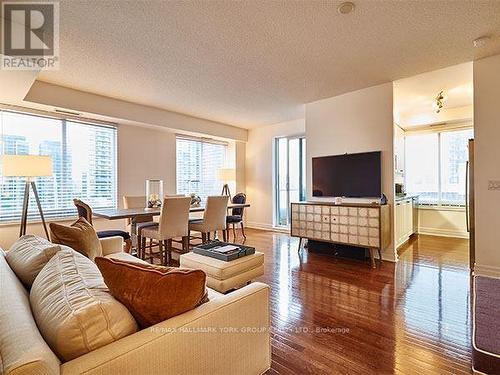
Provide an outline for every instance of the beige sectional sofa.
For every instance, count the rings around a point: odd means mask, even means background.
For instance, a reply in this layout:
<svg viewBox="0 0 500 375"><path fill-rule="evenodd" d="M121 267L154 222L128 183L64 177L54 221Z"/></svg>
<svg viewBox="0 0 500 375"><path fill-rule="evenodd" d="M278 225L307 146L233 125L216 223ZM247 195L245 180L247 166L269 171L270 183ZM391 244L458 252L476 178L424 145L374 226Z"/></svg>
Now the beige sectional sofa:
<svg viewBox="0 0 500 375"><path fill-rule="evenodd" d="M261 374L269 368L271 359L269 324L269 289L267 285L257 282L225 295L209 289L210 301L190 311L167 320L152 327L135 332L68 361L62 361L49 346L37 326L32 310L37 311L48 306L30 306L30 293L7 263L4 252L0 250L0 374L46 375L57 374L109 374L113 375L142 374ZM130 260L130 255L122 252L122 240L118 237L102 240L103 256ZM55 340L67 340L64 334L57 334ZM32 303L42 304L44 297L40 301L32 296ZM78 321L84 325L90 323Z"/></svg>

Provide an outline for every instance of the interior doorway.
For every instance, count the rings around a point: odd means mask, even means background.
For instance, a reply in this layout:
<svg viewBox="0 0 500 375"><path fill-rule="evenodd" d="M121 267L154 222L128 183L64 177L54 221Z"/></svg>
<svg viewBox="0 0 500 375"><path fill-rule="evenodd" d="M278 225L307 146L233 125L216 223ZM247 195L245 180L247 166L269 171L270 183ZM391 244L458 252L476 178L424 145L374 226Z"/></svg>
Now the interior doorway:
<svg viewBox="0 0 500 375"><path fill-rule="evenodd" d="M394 82L394 151L395 213L394 237L398 253L407 248L406 243L412 238L423 235L436 237L461 239L470 243L472 249L468 253L460 254L454 253L449 256L461 259L471 257L470 267L473 268L473 205L473 141L474 135L473 112L473 64L469 62L399 80ZM466 251L467 247L460 247L460 251ZM440 252L445 253L448 249L444 248ZM444 240L435 243L443 244Z"/></svg>
<svg viewBox="0 0 500 375"><path fill-rule="evenodd" d="M289 226L290 220L290 203L305 200L306 194L306 177L305 173L306 161L306 141L304 136L295 136L291 137L281 137L275 139L275 226L280 227L285 227Z"/></svg>

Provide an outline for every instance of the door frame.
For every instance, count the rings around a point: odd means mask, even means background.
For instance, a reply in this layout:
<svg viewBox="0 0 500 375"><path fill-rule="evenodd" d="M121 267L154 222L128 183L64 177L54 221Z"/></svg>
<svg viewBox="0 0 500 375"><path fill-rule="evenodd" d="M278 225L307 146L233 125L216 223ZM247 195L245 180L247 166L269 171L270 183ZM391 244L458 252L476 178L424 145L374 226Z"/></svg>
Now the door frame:
<svg viewBox="0 0 500 375"><path fill-rule="evenodd" d="M273 174L272 178L273 184L273 227L279 229L288 228L290 224L284 225L279 224L279 217L278 219L280 203L279 202L279 159L280 161L278 143L280 139L287 139L287 145L286 150L287 156L286 180L287 196L286 209L287 217L287 223L290 223L290 189L289 191L290 183L290 165L289 161L290 147L290 141L296 139L303 139L305 142L299 142L299 151L302 157L306 157L304 147L306 140L305 134L301 133L287 136L278 136L273 139ZM307 164L306 162L303 169L300 161L299 180L299 186L304 188L306 187L301 185L306 171L304 170Z"/></svg>

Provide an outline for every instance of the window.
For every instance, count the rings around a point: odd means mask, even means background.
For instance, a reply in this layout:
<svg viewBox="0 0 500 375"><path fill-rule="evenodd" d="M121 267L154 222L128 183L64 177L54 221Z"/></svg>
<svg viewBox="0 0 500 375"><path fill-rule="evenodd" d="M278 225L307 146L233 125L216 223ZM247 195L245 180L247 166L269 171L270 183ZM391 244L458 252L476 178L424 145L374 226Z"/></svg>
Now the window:
<svg viewBox="0 0 500 375"><path fill-rule="evenodd" d="M446 206L465 206L466 163L468 159L468 140L473 138L473 129L449 131L442 132L410 135L406 137L406 189L409 194L419 194L420 204Z"/></svg>
<svg viewBox="0 0 500 375"><path fill-rule="evenodd" d="M53 176L36 178L37 188L44 213L47 218L56 218L75 215L74 198L82 199L95 209L110 208L116 207L116 129L112 127L75 122L67 120L6 111L0 111L0 137L2 154L16 154L47 155L52 157L53 169ZM15 177L4 177L0 175L0 222L19 220L22 208L25 179ZM39 214L34 199L30 199L29 214L35 217Z"/></svg>
<svg viewBox="0 0 500 375"><path fill-rule="evenodd" d="M177 194L189 194L194 193L204 200L209 196L214 195L220 195L222 188L222 183L218 180L217 175L219 169L224 168L225 164L228 145L222 142L208 141L182 137L177 137L176 144L176 166Z"/></svg>
<svg viewBox="0 0 500 375"><path fill-rule="evenodd" d="M289 211L291 202L305 201L306 195L306 175L305 171L306 159L306 141L304 137L283 137L275 139L275 199L275 224L278 226L286 226L290 224L291 213Z"/></svg>

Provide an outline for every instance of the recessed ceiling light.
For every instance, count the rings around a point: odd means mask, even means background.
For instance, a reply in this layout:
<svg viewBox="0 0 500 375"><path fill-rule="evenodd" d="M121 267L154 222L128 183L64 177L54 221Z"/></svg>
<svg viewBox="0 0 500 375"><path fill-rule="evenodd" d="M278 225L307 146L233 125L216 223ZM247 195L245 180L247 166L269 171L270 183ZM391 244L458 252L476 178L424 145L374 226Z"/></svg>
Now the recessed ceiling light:
<svg viewBox="0 0 500 375"><path fill-rule="evenodd" d="M483 47L489 42L490 38L489 36L483 36L478 38L473 41L473 46L476 48L481 48Z"/></svg>
<svg viewBox="0 0 500 375"><path fill-rule="evenodd" d="M347 14L351 13L354 9L355 8L355 4L351 2L342 2L338 7L338 12L341 14Z"/></svg>

